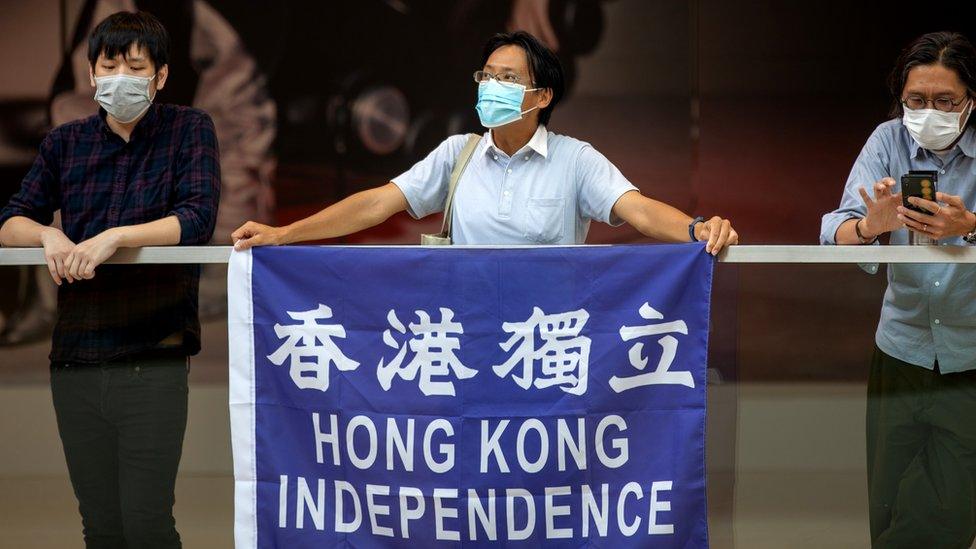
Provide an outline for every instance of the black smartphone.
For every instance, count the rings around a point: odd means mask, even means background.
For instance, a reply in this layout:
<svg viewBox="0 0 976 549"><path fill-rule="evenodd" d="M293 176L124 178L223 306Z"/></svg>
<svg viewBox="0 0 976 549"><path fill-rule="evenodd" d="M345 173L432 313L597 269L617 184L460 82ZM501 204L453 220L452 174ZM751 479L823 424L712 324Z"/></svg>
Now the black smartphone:
<svg viewBox="0 0 976 549"><path fill-rule="evenodd" d="M938 173L935 171L926 171L914 170L902 176L901 183L903 202L904 207L920 213L930 214L931 212L910 203L908 199L913 196L931 201L936 201L937 183L937 177Z"/></svg>

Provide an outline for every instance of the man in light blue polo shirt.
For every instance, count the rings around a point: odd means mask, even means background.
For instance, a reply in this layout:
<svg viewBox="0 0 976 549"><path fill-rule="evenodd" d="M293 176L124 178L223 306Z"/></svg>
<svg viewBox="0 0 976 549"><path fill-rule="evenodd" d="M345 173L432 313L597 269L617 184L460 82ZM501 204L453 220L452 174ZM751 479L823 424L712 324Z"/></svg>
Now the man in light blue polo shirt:
<svg viewBox="0 0 976 549"><path fill-rule="evenodd" d="M564 76L555 54L526 32L494 35L487 43L483 55L483 67L473 75L478 85L477 112L488 131L481 137L457 185L452 208L452 239L455 244L511 245L532 244L584 244L591 219L615 225L629 223L646 236L665 242L706 241L706 251L716 255L726 246L737 243L738 236L728 220L718 217L694 219L667 204L642 196L611 162L587 143L546 130L551 113L563 95ZM339 237L377 225L404 209L417 219L445 210L451 173L468 139L464 135L450 137L416 165L384 186L357 193L309 217L280 228L248 222L231 234L237 249Z"/></svg>
<svg viewBox="0 0 976 549"><path fill-rule="evenodd" d="M872 547L969 547L976 535L976 265L956 264L890 264L868 385L867 446ZM976 238L976 164L976 117L971 116L976 100L976 50L961 34L944 32L923 35L903 51L892 74L893 119L878 126L861 151L850 174L839 208L823 217L821 237L822 244L877 244L879 235L890 233L890 245L909 244L909 229L945 245L970 245ZM910 198L911 203L927 211L924 215L903 207L898 180L912 169L938 172L936 202Z"/></svg>

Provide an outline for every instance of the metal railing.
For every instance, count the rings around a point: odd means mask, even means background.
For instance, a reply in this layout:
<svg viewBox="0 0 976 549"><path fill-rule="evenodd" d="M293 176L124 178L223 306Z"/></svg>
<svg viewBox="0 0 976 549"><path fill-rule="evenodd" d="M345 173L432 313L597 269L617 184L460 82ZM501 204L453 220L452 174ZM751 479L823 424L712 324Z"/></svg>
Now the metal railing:
<svg viewBox="0 0 976 549"><path fill-rule="evenodd" d="M837 246L741 245L731 247L720 254L719 261L723 263L744 264L766 263L771 264L790 263L840 264L891 263L976 263L976 246ZM174 247L152 247L119 250L107 263L124 264L226 264L232 252L231 246L204 246ZM42 265L46 264L42 248L0 248L0 265ZM509 248L509 246L464 246L468 248ZM367 246L376 248L383 247L408 247L404 246Z"/></svg>

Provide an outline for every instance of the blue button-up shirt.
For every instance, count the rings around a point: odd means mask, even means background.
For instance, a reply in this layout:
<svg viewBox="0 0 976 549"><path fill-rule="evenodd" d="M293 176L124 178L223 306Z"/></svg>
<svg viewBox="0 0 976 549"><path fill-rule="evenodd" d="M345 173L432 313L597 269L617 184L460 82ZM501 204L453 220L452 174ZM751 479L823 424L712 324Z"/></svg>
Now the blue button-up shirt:
<svg viewBox="0 0 976 549"><path fill-rule="evenodd" d="M878 347L887 354L905 362L932 369L937 361L941 372L955 372L976 369L976 264L891 264L888 269L888 285L884 298L876 339ZM910 135L899 118L881 124L867 140L850 173L839 208L823 217L820 240L822 244L835 244L836 229L846 220L863 217L867 211L857 189L863 187L873 196L873 183L890 176L897 182L895 192L900 192L900 177L912 170L933 170L938 172L937 189L942 192L960 196L968 209L976 209L976 130L969 126L957 144L944 158L920 147ZM891 233L890 244L908 245L908 229L902 228ZM939 240L941 245L966 245L960 236Z"/></svg>
<svg viewBox="0 0 976 549"><path fill-rule="evenodd" d="M490 131L484 134L458 183L454 199L452 237L455 244L580 244L585 241L591 219L617 225L620 221L612 218L612 207L622 194L636 189L609 160L587 143L550 132L540 125L529 142L511 157L495 146ZM426 157L406 172L392 180L406 196L409 214L416 218L443 211L453 167L468 138L464 134L448 138Z"/></svg>

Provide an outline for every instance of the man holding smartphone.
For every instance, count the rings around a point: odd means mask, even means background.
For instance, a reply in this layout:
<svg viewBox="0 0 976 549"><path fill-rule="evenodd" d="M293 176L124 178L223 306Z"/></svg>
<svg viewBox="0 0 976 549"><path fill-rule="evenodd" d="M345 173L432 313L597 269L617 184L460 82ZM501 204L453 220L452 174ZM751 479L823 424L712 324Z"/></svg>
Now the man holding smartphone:
<svg viewBox="0 0 976 549"><path fill-rule="evenodd" d="M969 547L976 535L976 287L976 264L898 264L889 266L888 279L868 381L867 446L871 541L873 547ZM902 52L888 82L893 96L892 119L878 126L865 144L850 173L839 208L822 217L821 244L871 245L888 232L890 245L909 244L909 231L943 245L976 244L976 145L976 119L971 115L976 103L976 50L967 38L958 33L940 32L922 35ZM921 179L917 190L898 189L896 181L913 172L936 172L939 190L930 201L923 198ZM902 192L907 203L922 211L904 206Z"/></svg>

